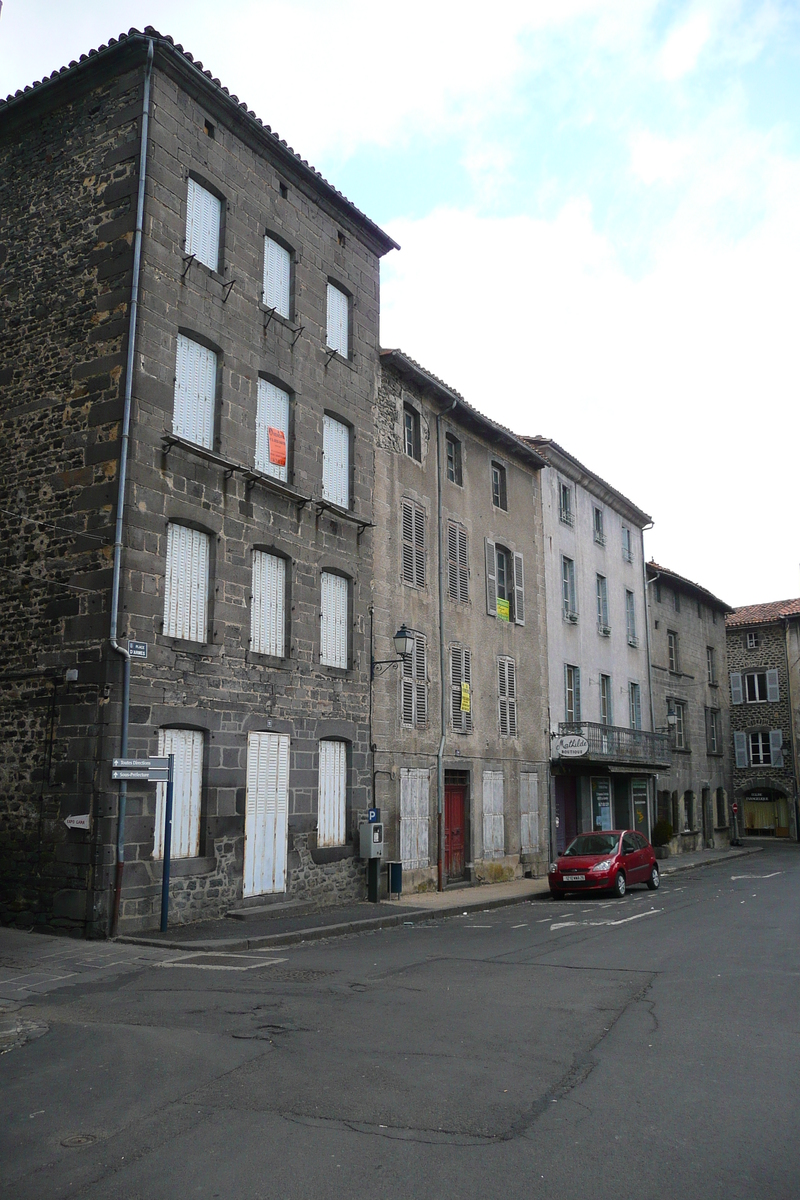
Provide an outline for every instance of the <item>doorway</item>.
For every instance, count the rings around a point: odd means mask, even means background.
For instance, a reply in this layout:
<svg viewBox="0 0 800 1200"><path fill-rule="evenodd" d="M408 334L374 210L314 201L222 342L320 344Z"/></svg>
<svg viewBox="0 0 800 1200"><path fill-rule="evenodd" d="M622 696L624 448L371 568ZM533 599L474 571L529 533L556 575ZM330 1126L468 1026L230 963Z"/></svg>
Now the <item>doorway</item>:
<svg viewBox="0 0 800 1200"><path fill-rule="evenodd" d="M578 828L577 803L577 776L556 776L555 783L556 816L557 826L556 832L557 852L562 853L568 844L577 836Z"/></svg>
<svg viewBox="0 0 800 1200"><path fill-rule="evenodd" d="M467 802L469 786L469 772L445 771L445 822L444 873L448 881L463 880L466 872L467 818Z"/></svg>

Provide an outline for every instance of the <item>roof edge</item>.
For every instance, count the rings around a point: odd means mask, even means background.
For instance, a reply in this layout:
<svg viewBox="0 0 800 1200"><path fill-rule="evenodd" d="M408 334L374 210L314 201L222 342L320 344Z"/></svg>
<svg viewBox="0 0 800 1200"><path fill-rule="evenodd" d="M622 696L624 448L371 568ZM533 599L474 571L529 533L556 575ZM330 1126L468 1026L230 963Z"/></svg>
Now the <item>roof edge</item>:
<svg viewBox="0 0 800 1200"><path fill-rule="evenodd" d="M648 579L662 578L681 585L687 593L705 600L727 614L735 611L732 606L723 601L701 585L685 578L650 559L646 564Z"/></svg>
<svg viewBox="0 0 800 1200"><path fill-rule="evenodd" d="M625 515L641 528L654 524L652 516L641 509L622 493L593 471L552 439L539 436L520 435L522 439L538 449L549 466L559 469L559 461L552 461L548 453L574 471L579 472L594 482L598 488L614 498L617 503L626 510Z"/></svg>

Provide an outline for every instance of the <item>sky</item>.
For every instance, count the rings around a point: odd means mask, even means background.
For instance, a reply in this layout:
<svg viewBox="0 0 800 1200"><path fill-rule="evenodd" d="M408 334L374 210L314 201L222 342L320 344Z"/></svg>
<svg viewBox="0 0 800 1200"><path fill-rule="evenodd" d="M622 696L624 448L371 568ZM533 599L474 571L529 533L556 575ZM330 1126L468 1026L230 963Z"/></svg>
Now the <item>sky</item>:
<svg viewBox="0 0 800 1200"><path fill-rule="evenodd" d="M523 434L549 435L654 518L645 542L647 556L706 587L733 606L800 596L798 359L800 350L800 8L799 0L509 0L498 6L414 0L383 4L361 0L190 0L5 0L0 13L0 94L7 95L132 27L154 26L179 42L403 247L382 260L381 345L401 348L489 416Z"/></svg>

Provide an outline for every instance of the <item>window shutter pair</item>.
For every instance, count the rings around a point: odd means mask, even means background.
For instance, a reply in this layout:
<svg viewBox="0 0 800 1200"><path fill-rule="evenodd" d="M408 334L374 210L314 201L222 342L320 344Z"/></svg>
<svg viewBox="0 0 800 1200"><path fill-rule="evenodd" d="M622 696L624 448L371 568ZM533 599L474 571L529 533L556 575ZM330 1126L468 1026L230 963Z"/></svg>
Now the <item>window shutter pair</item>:
<svg viewBox="0 0 800 1200"><path fill-rule="evenodd" d="M255 469L285 482L288 478L287 452L289 423L289 394L267 380L259 379L257 397L255 463ZM283 442L283 453L278 452L281 438ZM276 433L280 434L280 439L275 437Z"/></svg>
<svg viewBox="0 0 800 1200"><path fill-rule="evenodd" d="M419 588L424 588L426 583L425 560L425 513L422 507L409 500L402 500L402 574L403 582Z"/></svg>
<svg viewBox="0 0 800 1200"><path fill-rule="evenodd" d="M414 638L414 646L411 654L403 657L401 685L401 716L402 724L408 727L425 728L427 723L427 645L424 636L416 634Z"/></svg>
<svg viewBox="0 0 800 1200"><path fill-rule="evenodd" d="M318 822L317 846L322 847L332 847L344 845L345 841L346 792L347 778L347 746L345 742L332 740L320 740L319 747Z"/></svg>
<svg viewBox="0 0 800 1200"><path fill-rule="evenodd" d="M346 578L329 572L323 572L321 579L321 625L320 658L321 664L344 669L348 668L348 582Z"/></svg>
<svg viewBox="0 0 800 1200"><path fill-rule="evenodd" d="M193 255L201 262L216 272L219 267L220 235L222 201L190 177L188 181L187 207L186 255Z"/></svg>
<svg viewBox="0 0 800 1200"><path fill-rule="evenodd" d="M485 859L502 858L505 852L504 821L504 777L502 771L483 771L483 845Z"/></svg>
<svg viewBox="0 0 800 1200"><path fill-rule="evenodd" d="M515 662L512 658L498 657L498 691L500 736L517 737L516 679Z"/></svg>
<svg viewBox="0 0 800 1200"><path fill-rule="evenodd" d="M211 448L213 443L215 399L217 368L217 356L214 352L179 333L177 340L176 369L174 396L173 433L207 449Z"/></svg>
<svg viewBox="0 0 800 1200"><path fill-rule="evenodd" d="M535 851L539 850L539 782L538 775L533 772L520 772L520 779L521 849L522 853Z"/></svg>
<svg viewBox="0 0 800 1200"><path fill-rule="evenodd" d="M350 432L349 427L326 414L323 425L323 499L344 508L349 508L350 496Z"/></svg>
<svg viewBox="0 0 800 1200"><path fill-rule="evenodd" d="M290 316L291 272L291 256L288 250L267 235L265 239L263 290L263 302L269 308L275 309L278 314L288 320Z"/></svg>
<svg viewBox="0 0 800 1200"><path fill-rule="evenodd" d="M450 599L462 603L468 603L469 597L468 545L466 529L454 522L448 522L448 594Z"/></svg>
<svg viewBox="0 0 800 1200"><path fill-rule="evenodd" d="M465 733L471 732L473 727L472 712L471 675L471 651L459 645L452 645L451 650L451 707L453 728L456 732ZM467 711L464 706L465 699L469 706Z"/></svg>
<svg viewBox="0 0 800 1200"><path fill-rule="evenodd" d="M207 534L182 525L170 524L168 528L167 543L165 589L164 632L166 636L205 643L207 637L207 609L209 578L209 539Z"/></svg>
<svg viewBox="0 0 800 1200"><path fill-rule="evenodd" d="M283 558L260 551L254 551L252 566L251 635L251 651L283 658L284 650L286 564Z"/></svg>
<svg viewBox="0 0 800 1200"><path fill-rule="evenodd" d="M424 868L429 865L428 833L429 829L429 787L430 771L426 769L415 769L401 768L400 785L400 856L404 869L411 870Z"/></svg>
<svg viewBox="0 0 800 1200"><path fill-rule="evenodd" d="M157 752L160 756L175 755L171 855L175 858L198 857L199 847L203 755L203 732L180 729L160 729ZM160 782L157 786L154 834L154 859L163 858L166 794L166 784Z"/></svg>
<svg viewBox="0 0 800 1200"><path fill-rule="evenodd" d="M497 556L496 543L486 537L485 542L486 585L486 594L487 614L497 617ZM521 625L525 625L524 572L523 555L515 552L511 556L513 560L513 611L510 617L515 623Z"/></svg>

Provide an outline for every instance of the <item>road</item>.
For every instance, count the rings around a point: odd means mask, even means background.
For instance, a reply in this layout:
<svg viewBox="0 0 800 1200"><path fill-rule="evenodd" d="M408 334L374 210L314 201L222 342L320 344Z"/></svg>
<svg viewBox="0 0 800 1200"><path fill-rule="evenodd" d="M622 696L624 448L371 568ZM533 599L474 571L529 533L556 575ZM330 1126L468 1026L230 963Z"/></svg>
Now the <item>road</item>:
<svg viewBox="0 0 800 1200"><path fill-rule="evenodd" d="M158 951L146 961L119 959L120 968L33 997L20 1012L37 1036L0 1057L2 1195L18 1200L185 1200L323 1200L341 1196L586 1198L629 1200L795 1200L800 1193L799 1025L800 848L775 844L748 858L678 876L654 894L636 887L622 900L581 896L556 903L547 900L271 952L213 956Z"/></svg>

